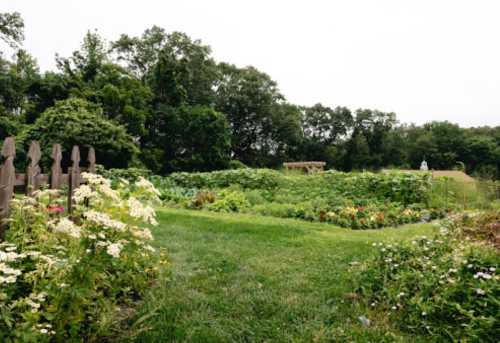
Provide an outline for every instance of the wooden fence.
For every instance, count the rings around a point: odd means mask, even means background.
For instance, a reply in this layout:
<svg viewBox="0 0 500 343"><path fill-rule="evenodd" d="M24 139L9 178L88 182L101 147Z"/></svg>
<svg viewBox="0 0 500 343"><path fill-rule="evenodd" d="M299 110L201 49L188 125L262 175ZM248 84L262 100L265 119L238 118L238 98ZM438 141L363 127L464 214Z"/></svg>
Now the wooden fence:
<svg viewBox="0 0 500 343"><path fill-rule="evenodd" d="M89 165L85 168L80 168L80 150L78 146L73 147L71 155L71 165L68 169L67 174L63 173L61 165L62 155L62 149L60 144L53 144L51 157L53 161L50 174L43 174L39 163L42 156L40 146L37 141L32 141L27 155L29 163L25 173L16 173L14 165L14 161L16 153L14 138L10 137L5 139L0 153L3 163L0 164L0 241L2 238L6 228L6 224L5 220L9 214L9 207L11 199L13 198L16 187L24 187L27 195L31 195L43 186L48 186L52 189L60 189L64 186L68 186L68 199L67 208L70 213L73 205L73 195L74 191L81 183L81 172L84 171L95 173L96 164L95 151L92 147L89 148L87 161Z"/></svg>

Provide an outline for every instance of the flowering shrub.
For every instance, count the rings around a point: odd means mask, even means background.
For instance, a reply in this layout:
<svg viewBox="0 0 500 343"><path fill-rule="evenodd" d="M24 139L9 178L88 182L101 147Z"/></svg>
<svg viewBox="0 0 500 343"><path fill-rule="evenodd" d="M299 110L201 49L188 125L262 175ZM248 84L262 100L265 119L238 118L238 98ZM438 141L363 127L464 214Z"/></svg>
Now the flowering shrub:
<svg viewBox="0 0 500 343"><path fill-rule="evenodd" d="M500 256L494 248L464 238L461 224L464 219L460 217L444 222L439 234L432 238L421 237L410 242L389 244L377 243L372 244L377 251L376 257L363 265L356 281L359 286L359 293L363 295L372 311L372 316L380 316L380 311L403 330L431 336L438 341L446 340L457 341L494 342L500 335L500 288L498 271Z"/></svg>
<svg viewBox="0 0 500 343"><path fill-rule="evenodd" d="M70 217L63 210L64 196L55 190L37 191L34 197L21 197L12 201L12 209L6 241L0 244L0 341L42 342L47 341L98 341L107 335L121 309L131 306L160 272L159 266L166 264L163 252L156 253L150 243L153 239L151 232L144 224L156 225L155 212L151 206L158 201L158 192L149 182L142 178L132 185L123 180L114 190L109 181L98 175L83 174L84 184L75 191L75 209Z"/></svg>

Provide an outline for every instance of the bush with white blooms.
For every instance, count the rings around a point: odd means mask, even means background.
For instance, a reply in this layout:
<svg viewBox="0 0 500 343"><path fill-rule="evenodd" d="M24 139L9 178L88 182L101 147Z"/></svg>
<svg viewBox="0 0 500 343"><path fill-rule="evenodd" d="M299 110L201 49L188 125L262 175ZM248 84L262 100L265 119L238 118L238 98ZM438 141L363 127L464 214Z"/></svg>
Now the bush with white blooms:
<svg viewBox="0 0 500 343"><path fill-rule="evenodd" d="M67 195L55 190L42 190L35 193L33 197L16 197L13 201L6 238L0 245L0 342L98 341L114 334L113 327L116 323L116 316L128 311L166 268L167 264L164 252L155 250L151 245L153 237L149 227L157 224L154 207L158 200L158 191L144 178L132 184L124 180L112 187L110 181L96 174L82 173L84 184L75 190L74 198L75 204L73 212L69 216L63 206Z"/></svg>

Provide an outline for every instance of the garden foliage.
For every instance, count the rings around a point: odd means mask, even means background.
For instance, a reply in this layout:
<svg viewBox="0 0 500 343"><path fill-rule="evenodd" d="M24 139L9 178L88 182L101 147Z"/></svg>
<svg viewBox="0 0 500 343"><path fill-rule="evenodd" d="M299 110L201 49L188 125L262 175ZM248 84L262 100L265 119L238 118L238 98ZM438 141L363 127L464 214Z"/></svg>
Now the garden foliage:
<svg viewBox="0 0 500 343"><path fill-rule="evenodd" d="M153 177L152 181L160 191L162 199L172 205L223 212L242 212L288 218L293 218L329 222L345 227L360 229L376 228L433 219L444 216L446 207L434 208L431 197L432 183L430 173L409 173L399 172L377 173L348 173L332 171L310 175L292 175L269 169L255 169L245 168L240 169L200 173L174 173L167 177ZM207 193L211 194L210 201L207 201Z"/></svg>
<svg viewBox="0 0 500 343"><path fill-rule="evenodd" d="M112 330L117 324L117 318L124 318L134 304L157 277L166 262L163 253L159 254L149 245L153 238L147 226L156 224L155 212L151 206L158 200L158 193L148 181L140 178L134 185L123 181L113 190L109 180L95 174L82 174L86 183L75 191L75 210L69 217L63 207L65 196L56 190L37 191L33 197L19 197L13 200L6 240L0 244L0 342L98 341L115 334Z"/></svg>
<svg viewBox="0 0 500 343"><path fill-rule="evenodd" d="M363 296L371 310L369 317L381 319L386 317L404 331L428 336L438 341L496 342L500 334L500 302L500 277L498 270L500 259L499 252L490 244L482 240L483 235L499 225L500 213L498 212L466 214L445 220L436 236L431 238L423 236L410 242L399 242L390 244L378 243L372 244L377 251L376 257L361 265L358 276L355 280L359 293ZM482 232L477 236L476 231Z"/></svg>

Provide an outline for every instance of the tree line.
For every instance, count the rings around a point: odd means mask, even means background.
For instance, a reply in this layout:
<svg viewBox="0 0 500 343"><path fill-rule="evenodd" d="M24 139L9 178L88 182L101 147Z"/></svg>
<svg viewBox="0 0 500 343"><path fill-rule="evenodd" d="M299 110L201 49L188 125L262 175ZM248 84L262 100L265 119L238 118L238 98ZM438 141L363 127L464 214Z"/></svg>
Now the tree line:
<svg viewBox="0 0 500 343"><path fill-rule="evenodd" d="M400 124L394 114L371 109L352 110L341 106L333 108L320 104L309 107L290 103L280 91L277 83L267 74L251 66L241 68L229 63L214 61L209 46L180 32L168 32L155 25L139 36L122 35L115 41L107 42L95 31L90 31L84 36L80 48L69 56L56 56L57 71L40 71L35 58L22 48L24 24L19 13L0 13L0 38L13 48L14 54L11 58L0 52L0 139L12 135L16 136L21 154L32 139L40 140L46 147L55 142L61 143L68 151L73 144L96 146L99 161L109 167L144 167L161 174L177 171L204 171L237 167L244 165L255 167L278 167L285 161L310 160L326 161L328 167L346 171L367 169L374 170L391 167L417 169L424 158L432 169L464 168L468 173L498 179L500 168L500 127L462 128L450 122L431 122L420 126Z"/></svg>

